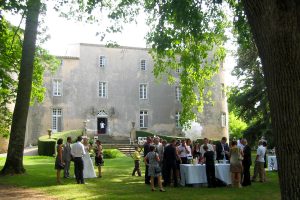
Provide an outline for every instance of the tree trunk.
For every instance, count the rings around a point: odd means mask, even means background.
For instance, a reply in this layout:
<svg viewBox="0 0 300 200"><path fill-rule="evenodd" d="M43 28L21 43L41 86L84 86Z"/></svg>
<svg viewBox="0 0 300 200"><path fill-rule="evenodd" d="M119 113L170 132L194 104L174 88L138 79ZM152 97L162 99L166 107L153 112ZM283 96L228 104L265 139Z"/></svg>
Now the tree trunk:
<svg viewBox="0 0 300 200"><path fill-rule="evenodd" d="M41 4L40 0L28 0L27 5L27 14L23 45L22 53L22 57L20 69L19 79L16 102L14 111L9 143L8 152L5 164L1 172L2 175L9 174L18 174L26 172L23 165L23 155L25 136L27 119L29 107L32 84L33 66L34 59L36 38L37 34L38 20Z"/></svg>
<svg viewBox="0 0 300 200"><path fill-rule="evenodd" d="M245 10L262 62L270 105L273 133L275 137L276 152L278 161L279 177L281 192L281 199L288 200L300 199L300 173L299 169L300 165L300 75L300 4L299 0L243 0Z"/></svg>

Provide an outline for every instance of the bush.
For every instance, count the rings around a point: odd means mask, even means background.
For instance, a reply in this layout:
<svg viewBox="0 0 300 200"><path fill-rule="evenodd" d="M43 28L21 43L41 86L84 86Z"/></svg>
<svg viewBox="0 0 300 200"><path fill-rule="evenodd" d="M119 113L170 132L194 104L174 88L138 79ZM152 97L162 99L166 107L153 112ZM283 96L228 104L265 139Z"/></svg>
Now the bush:
<svg viewBox="0 0 300 200"><path fill-rule="evenodd" d="M72 140L75 141L78 136L82 134L82 131L80 130L72 130L70 131L60 132L52 134L51 138L50 140L48 135L44 135L39 138L38 141L38 154L41 155L47 156L51 156L55 155L56 151L55 147L56 145L56 141L60 138L62 138L64 142L65 143L68 136L72 137Z"/></svg>
<svg viewBox="0 0 300 200"><path fill-rule="evenodd" d="M50 139L46 140L38 140L38 154L41 155L47 156L51 156L55 155L56 151L55 148L56 144L56 140L54 139Z"/></svg>
<svg viewBox="0 0 300 200"><path fill-rule="evenodd" d="M104 149L103 151L103 155L104 159L109 159L122 157L126 157L123 153L116 149Z"/></svg>
<svg viewBox="0 0 300 200"><path fill-rule="evenodd" d="M185 137L172 136L168 136L156 134L150 132L144 131L136 131L136 135L137 139L139 137L146 137L150 136L151 137L155 135L167 141L168 142L169 142L173 139L177 139L182 140L180 139L185 139Z"/></svg>

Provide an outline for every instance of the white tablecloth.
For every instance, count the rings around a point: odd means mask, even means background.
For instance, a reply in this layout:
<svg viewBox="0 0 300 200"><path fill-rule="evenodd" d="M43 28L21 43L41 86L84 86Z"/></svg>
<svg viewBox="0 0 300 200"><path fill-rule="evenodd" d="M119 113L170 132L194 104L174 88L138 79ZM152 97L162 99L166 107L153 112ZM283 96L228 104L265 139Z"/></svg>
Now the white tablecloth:
<svg viewBox="0 0 300 200"><path fill-rule="evenodd" d="M192 164L181 164L180 166L181 180L181 185L190 184L208 183L207 182L207 181L205 165L197 164L196 165ZM227 184L231 184L230 164L215 164L215 177L223 181Z"/></svg>
<svg viewBox="0 0 300 200"><path fill-rule="evenodd" d="M269 171L278 170L277 164L277 160L276 156L268 156L268 169Z"/></svg>

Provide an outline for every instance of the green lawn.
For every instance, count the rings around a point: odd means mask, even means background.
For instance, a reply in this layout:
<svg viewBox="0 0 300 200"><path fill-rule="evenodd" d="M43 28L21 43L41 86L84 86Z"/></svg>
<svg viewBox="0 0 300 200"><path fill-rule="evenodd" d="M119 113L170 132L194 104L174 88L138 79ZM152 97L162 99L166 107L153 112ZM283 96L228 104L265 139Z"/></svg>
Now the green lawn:
<svg viewBox="0 0 300 200"><path fill-rule="evenodd" d="M60 199L126 199L130 200L135 199L159 199L157 198L177 200L178 199L194 199L209 200L213 199L222 200L254 200L258 199L265 200L269 199L273 200L280 199L280 193L279 189L278 176L276 172L267 172L267 183L254 183L249 187L239 189L229 188L216 188L210 189L202 187L190 187L166 188L167 192L163 193L158 191L154 192L150 192L150 186L144 184L143 177L131 177L133 163L132 159L127 157L112 159L106 159L103 169L103 178L89 179L85 181L89 184L83 185L75 184L75 179L70 179L64 180L64 185L56 185L54 165L54 158L50 157L33 156L31 157L24 157L24 162L27 173L24 175L0 177L0 184L19 186L25 187L42 191ZM0 168L4 166L5 158L0 158ZM72 167L71 172L74 172Z"/></svg>

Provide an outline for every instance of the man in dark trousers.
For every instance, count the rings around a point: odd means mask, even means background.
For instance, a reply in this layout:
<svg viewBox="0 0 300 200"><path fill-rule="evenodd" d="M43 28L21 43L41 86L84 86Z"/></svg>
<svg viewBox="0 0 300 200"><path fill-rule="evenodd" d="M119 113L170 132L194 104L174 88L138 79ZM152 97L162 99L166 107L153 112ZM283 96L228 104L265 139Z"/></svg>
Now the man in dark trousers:
<svg viewBox="0 0 300 200"><path fill-rule="evenodd" d="M168 146L165 147L164 154L164 161L163 165L164 167L165 173L163 173L164 177L163 176L164 181L163 185L165 186L169 186L171 182L171 172L172 170L174 185L174 187L177 187L178 185L176 171L176 161L178 157L176 149L176 141L177 140L173 139Z"/></svg>
<svg viewBox="0 0 300 200"><path fill-rule="evenodd" d="M252 163L251 156L251 149L247 143L247 140L243 138L242 143L244 145L243 152L244 156L242 161L243 169L243 177L242 186L246 186L251 185L250 172L250 167Z"/></svg>
<svg viewBox="0 0 300 200"><path fill-rule="evenodd" d="M226 137L222 137L221 141L216 144L216 151L217 155L216 156L216 160L224 160L224 155L226 160L229 160L229 147L227 143L225 142L227 142L227 138Z"/></svg>
<svg viewBox="0 0 300 200"><path fill-rule="evenodd" d="M75 170L75 174L76 180L78 184L85 184L83 176L83 169L84 167L83 160L82 158L85 153L84 147L82 143L81 144L82 138L81 136L78 136L77 141L76 143L72 145L71 149L71 153L74 159Z"/></svg>
<svg viewBox="0 0 300 200"><path fill-rule="evenodd" d="M150 146L152 142L152 139L149 137L147 137L146 143L144 145L144 157L146 157L146 156L150 151ZM149 168L146 162L145 165L145 184L150 184L150 176L148 176L148 168Z"/></svg>
<svg viewBox="0 0 300 200"><path fill-rule="evenodd" d="M65 164L64 171L64 178L69 178L70 176L69 172L71 160L72 160L71 149L71 144L72 140L71 137L67 137L67 141L65 145L64 144L63 153L63 159Z"/></svg>
<svg viewBox="0 0 300 200"><path fill-rule="evenodd" d="M212 151L208 151L208 146L206 145L204 145L203 148L205 152L203 158L204 156L204 162L206 165L206 174L207 176L208 188L216 187L215 172L214 156L214 152Z"/></svg>

